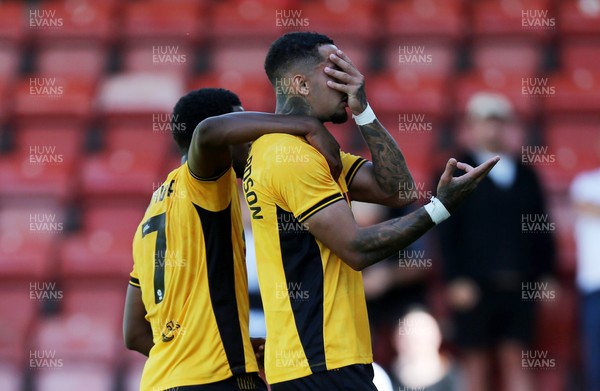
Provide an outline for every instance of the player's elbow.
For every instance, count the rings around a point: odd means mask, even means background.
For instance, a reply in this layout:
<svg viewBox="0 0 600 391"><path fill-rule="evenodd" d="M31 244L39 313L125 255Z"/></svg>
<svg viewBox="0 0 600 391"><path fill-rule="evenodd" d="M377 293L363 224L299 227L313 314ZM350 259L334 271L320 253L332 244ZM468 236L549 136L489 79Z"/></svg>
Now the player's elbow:
<svg viewBox="0 0 600 391"><path fill-rule="evenodd" d="M125 345L128 350L136 351L145 355L148 356L149 352L149 348L148 344L150 343L149 336L144 335L140 333L130 333L124 332L124 341Z"/></svg>
<svg viewBox="0 0 600 391"><path fill-rule="evenodd" d="M127 330L124 330L124 342L127 349L137 351L138 345L138 340L137 336Z"/></svg>
<svg viewBox="0 0 600 391"><path fill-rule="evenodd" d="M358 251L350 251L342 257L343 261L355 271L362 271L367 265L366 258Z"/></svg>
<svg viewBox="0 0 600 391"><path fill-rule="evenodd" d="M194 138L196 143L201 146L208 146L216 144L217 129L219 128L219 119L216 117L209 117L200 122L196 127L194 131Z"/></svg>

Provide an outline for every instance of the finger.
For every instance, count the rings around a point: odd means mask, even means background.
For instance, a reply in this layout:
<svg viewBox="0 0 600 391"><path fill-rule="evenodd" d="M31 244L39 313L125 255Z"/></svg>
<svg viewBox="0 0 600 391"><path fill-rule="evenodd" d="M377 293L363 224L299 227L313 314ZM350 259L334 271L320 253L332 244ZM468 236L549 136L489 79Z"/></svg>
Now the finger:
<svg viewBox="0 0 600 391"><path fill-rule="evenodd" d="M354 82L354 78L348 74L348 73L336 70L330 67L325 67L324 69L325 73L334 78L346 84L350 84L350 83Z"/></svg>
<svg viewBox="0 0 600 391"><path fill-rule="evenodd" d="M342 50L338 49L336 53L338 56L351 65L354 66L353 62L351 60Z"/></svg>
<svg viewBox="0 0 600 391"><path fill-rule="evenodd" d="M495 157L490 159L475 168L467 174L464 174L479 179L477 180L482 180L491 170L497 163L500 159L500 158L501 157L497 156Z"/></svg>
<svg viewBox="0 0 600 391"><path fill-rule="evenodd" d="M452 180L454 171L455 171L457 164L457 160L451 157L448 161L443 174L442 175L440 179L440 182L449 182Z"/></svg>
<svg viewBox="0 0 600 391"><path fill-rule="evenodd" d="M351 64L346 61L337 55L332 53L333 54L330 54L329 58L333 63L337 65L344 71L345 71L350 74L354 74L357 75L361 73Z"/></svg>
<svg viewBox="0 0 600 391"><path fill-rule="evenodd" d="M457 168L466 172L469 172L474 169L473 168L472 166L466 163L461 162L457 162Z"/></svg>
<svg viewBox="0 0 600 391"><path fill-rule="evenodd" d="M353 91L356 88L346 84L344 84L338 83L330 80L328 81L327 82L327 86L335 90L348 94Z"/></svg>

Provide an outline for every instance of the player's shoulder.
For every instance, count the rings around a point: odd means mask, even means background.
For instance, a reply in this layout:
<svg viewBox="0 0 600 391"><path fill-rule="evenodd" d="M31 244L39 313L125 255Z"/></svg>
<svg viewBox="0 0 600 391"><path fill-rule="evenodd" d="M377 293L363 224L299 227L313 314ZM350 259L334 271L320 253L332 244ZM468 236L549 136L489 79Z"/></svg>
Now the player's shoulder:
<svg viewBox="0 0 600 391"><path fill-rule="evenodd" d="M253 161L261 161L273 167L272 163L281 168L286 169L299 163L307 164L310 163L315 164L321 160L325 161L321 154L313 147L308 143L304 137L285 134L269 134L261 137L253 143L251 153Z"/></svg>
<svg viewBox="0 0 600 391"><path fill-rule="evenodd" d="M307 147L311 147L303 136L296 136L288 134L278 133L264 135L257 139L252 145L252 149L255 150L259 149L262 151L277 151L284 147L288 147L291 146L303 148Z"/></svg>

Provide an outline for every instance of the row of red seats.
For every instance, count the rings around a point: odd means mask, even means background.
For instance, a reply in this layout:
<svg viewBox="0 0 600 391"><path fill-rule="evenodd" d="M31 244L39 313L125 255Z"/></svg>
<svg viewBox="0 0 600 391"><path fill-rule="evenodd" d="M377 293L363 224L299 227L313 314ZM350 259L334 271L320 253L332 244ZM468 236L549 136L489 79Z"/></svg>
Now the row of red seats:
<svg viewBox="0 0 600 391"><path fill-rule="evenodd" d="M169 113L174 102L188 89L204 86L217 86L231 89L239 94L247 110L272 111L274 107L274 93L266 77L245 77L242 73L224 71L220 73L203 74L185 85L182 75L141 73L127 73L110 76L98 82L61 76L35 75L24 77L15 85L0 83L0 97L10 104L0 105L0 123L10 120L15 126L56 125L82 126L98 120L112 122L134 117L147 119L155 115ZM512 100L520 114L530 119L543 112L545 117L560 114L595 114L600 107L600 72L596 69L576 68L563 70L546 76L530 76L522 74L511 74L494 69L463 74L452 79L441 79L412 72L409 68L367 75L367 90L374 107L380 112L394 113L403 112L424 113L440 119L450 119L453 114L462 112L467 99L476 91L487 90L501 92Z"/></svg>
<svg viewBox="0 0 600 391"><path fill-rule="evenodd" d="M224 75L237 73L243 76L266 80L263 64L268 48L268 43L263 45L242 45L238 43L199 49L195 46L165 43L135 43L124 49L121 59L123 72L153 72L182 74L189 78L194 76L197 61L206 61L210 63L206 68L210 71ZM339 43L339 47L345 51L360 70L367 74L371 72L373 59L381 57L380 69L408 72L439 78L455 77L461 46L447 44L440 41L408 39L388 39L375 49L367 45ZM477 72L496 71L527 76L535 76L545 69L546 48L534 42L510 39L480 39L466 47L466 55L470 60L472 69ZM53 44L39 48L35 57L34 72L42 75L65 76L83 79L96 80L103 77L111 58L109 49L94 46ZM600 59L600 42L586 42L563 40L558 45L557 55L560 68L566 71L582 68L593 70ZM23 55L22 48L0 45L0 79L13 80L19 76L19 68Z"/></svg>
<svg viewBox="0 0 600 391"><path fill-rule="evenodd" d="M122 4L116 1L94 2L84 0L72 1L44 1L40 6L31 6L15 1L4 2L0 8L0 37L20 43L30 38L40 41L73 40L92 40L101 44L116 40L164 39L173 38L188 41L197 41L264 38L271 39L287 29L309 29L315 31L325 31L335 36L370 42L384 36L432 36L456 41L462 39L469 33L479 36L512 36L548 38L555 34L580 36L585 35L597 36L600 32L599 15L576 0L561 1L539 0L489 0L476 2L432 0L385 1L373 2L366 1L352 2L341 0L326 2L287 0L274 0L263 2L252 0L221 1L217 2L181 0L176 2L161 0L131 2Z"/></svg>
<svg viewBox="0 0 600 391"><path fill-rule="evenodd" d="M92 154L84 152L83 143L86 128L66 127L47 128L33 127L22 127L17 129L14 136L15 146L11 152L0 156L0 181L11 185L0 188L0 199L19 199L25 202L49 198L61 201L102 200L120 198L124 200L146 200L151 192L159 186L162 179L168 172L179 164L180 159L176 152L170 132L157 132L152 130L152 125L146 126L115 125L107 127L103 133L104 145L102 149ZM555 163L539 165L551 190L564 191L577 172L595 167L598 163L596 140L600 132L600 122L597 117L579 117L555 117L547 123L543 132L541 145L547 146L549 153L555 154ZM381 113L378 117L398 141L419 179L426 180L437 162L433 162L428 156L439 150L443 123L431 115L408 113ZM344 149L353 152L362 152L364 148L352 124L329 127Z"/></svg>

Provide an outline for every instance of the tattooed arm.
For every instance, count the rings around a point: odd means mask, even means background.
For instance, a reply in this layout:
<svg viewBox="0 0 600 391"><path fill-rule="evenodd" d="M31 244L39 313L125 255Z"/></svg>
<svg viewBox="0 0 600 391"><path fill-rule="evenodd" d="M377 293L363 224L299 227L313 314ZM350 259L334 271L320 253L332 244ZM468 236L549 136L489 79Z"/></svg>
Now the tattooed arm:
<svg viewBox="0 0 600 391"><path fill-rule="evenodd" d="M394 139L379 121L375 121L358 127L372 155L372 163L364 164L356 175L349 189L351 197L355 200L382 204L393 207L402 207L415 201L415 191L400 192L401 189L415 189L414 181L401 151ZM367 100L364 85L364 78L346 55L341 50L330 56L330 60L336 65L338 69L334 69L330 67L325 68L325 73L341 83L332 80L328 82L329 87L348 94L348 106L354 115L358 115L367 108Z"/></svg>
<svg viewBox="0 0 600 391"><path fill-rule="evenodd" d="M349 207L345 201L339 201L322 209L310 217L306 221L309 231L327 247L355 270L361 270L392 255L410 244L434 226L430 217L423 207L405 216L387 221L373 226L361 228L356 223ZM459 163L454 159L449 160L438 184L437 197L446 207L451 212L471 193L497 162L500 158L493 158L475 168L463 163ZM456 168L465 170L467 174L457 177L453 177L453 173Z"/></svg>

